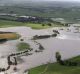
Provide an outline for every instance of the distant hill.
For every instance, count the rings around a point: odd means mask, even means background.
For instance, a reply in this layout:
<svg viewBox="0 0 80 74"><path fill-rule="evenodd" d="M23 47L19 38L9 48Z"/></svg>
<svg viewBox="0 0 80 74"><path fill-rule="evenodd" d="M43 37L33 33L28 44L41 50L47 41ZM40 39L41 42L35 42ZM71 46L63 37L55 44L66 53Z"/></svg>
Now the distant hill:
<svg viewBox="0 0 80 74"><path fill-rule="evenodd" d="M76 2L66 2L52 1L31 1L27 0L29 1L25 0L23 1L15 0L11 1L13 0L5 0L7 1L3 0L0 0L0 6L1 4L0 9L0 13L12 13L22 15L36 16L43 17L58 18L65 18L66 19L75 21L76 20L80 20L80 3Z"/></svg>
<svg viewBox="0 0 80 74"><path fill-rule="evenodd" d="M15 4L19 5L30 6L38 6L51 7L67 7L80 6L80 3L78 2L72 1L74 2L70 1L72 2L68 1L70 2L66 1L67 2L63 1L43 1L37 0L39 1L35 0L0 0L0 5L6 5L4 6L9 5L17 5Z"/></svg>

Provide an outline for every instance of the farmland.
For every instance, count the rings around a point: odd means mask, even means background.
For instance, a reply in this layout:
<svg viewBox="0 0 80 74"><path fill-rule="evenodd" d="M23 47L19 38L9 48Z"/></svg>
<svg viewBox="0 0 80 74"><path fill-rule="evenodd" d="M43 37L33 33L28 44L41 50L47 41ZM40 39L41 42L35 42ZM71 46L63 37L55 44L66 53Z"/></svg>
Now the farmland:
<svg viewBox="0 0 80 74"><path fill-rule="evenodd" d="M62 27L62 25L52 24L52 26L48 26L46 23L45 26L42 26L42 24L34 23L26 23L25 21L25 23L13 21L0 20L0 26L1 28L5 27L9 27L20 26L25 26L30 27L34 29L43 29L53 27Z"/></svg>
<svg viewBox="0 0 80 74"><path fill-rule="evenodd" d="M80 66L76 66L78 67L74 66L62 66L58 63L53 63L49 64L48 62L48 64L37 67L30 70L30 74L80 74ZM72 61L80 62L80 56L70 59ZM44 71L47 66L47 70L44 72ZM42 73L43 71L44 73Z"/></svg>

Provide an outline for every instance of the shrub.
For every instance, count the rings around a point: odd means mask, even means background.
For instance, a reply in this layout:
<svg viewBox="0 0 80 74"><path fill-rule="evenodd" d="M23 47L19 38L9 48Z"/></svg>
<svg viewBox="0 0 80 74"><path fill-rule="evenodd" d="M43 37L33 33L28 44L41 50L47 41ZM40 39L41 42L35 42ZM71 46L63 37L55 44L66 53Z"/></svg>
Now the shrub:
<svg viewBox="0 0 80 74"><path fill-rule="evenodd" d="M39 48L40 50L44 50L44 48L40 43Z"/></svg>
<svg viewBox="0 0 80 74"><path fill-rule="evenodd" d="M52 26L52 24L50 23L46 24L49 26Z"/></svg>
<svg viewBox="0 0 80 74"><path fill-rule="evenodd" d="M42 24L42 26L45 26L45 24Z"/></svg>

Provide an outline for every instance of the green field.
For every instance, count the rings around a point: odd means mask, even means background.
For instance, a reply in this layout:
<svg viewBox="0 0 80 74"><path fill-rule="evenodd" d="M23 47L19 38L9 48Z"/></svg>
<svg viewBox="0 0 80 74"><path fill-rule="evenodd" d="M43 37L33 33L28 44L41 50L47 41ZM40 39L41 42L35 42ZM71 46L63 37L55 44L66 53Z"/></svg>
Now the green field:
<svg viewBox="0 0 80 74"><path fill-rule="evenodd" d="M30 48L30 45L27 43L21 42L23 43L20 43L16 46L18 47L18 51L22 51Z"/></svg>
<svg viewBox="0 0 80 74"><path fill-rule="evenodd" d="M42 24L38 24L30 23L25 23L13 21L0 20L0 28L7 27L22 26L32 27L30 28L34 29L43 29L53 27L61 27L62 25L51 24L53 25L51 26L49 26L45 24L45 26L42 26Z"/></svg>
<svg viewBox="0 0 80 74"><path fill-rule="evenodd" d="M30 74L80 74L80 66L62 66L58 63L52 63L50 64L44 65L34 68L30 70ZM80 62L80 56L70 59L72 61Z"/></svg>

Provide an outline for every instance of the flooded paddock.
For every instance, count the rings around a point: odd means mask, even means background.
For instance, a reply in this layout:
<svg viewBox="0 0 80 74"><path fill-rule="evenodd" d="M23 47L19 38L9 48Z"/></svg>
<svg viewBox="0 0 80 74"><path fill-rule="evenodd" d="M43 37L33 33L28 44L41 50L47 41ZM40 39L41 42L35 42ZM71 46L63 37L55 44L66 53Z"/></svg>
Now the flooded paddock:
<svg viewBox="0 0 80 74"><path fill-rule="evenodd" d="M32 36L37 35L52 34L53 34L53 28L40 30L34 30L28 27L10 27L8 28L1 28L0 31L6 31L15 32L21 35L21 38L16 40L8 41L6 43L2 44L0 44L0 55L1 61L4 61L7 55L10 55L8 54L19 52L15 49L17 49L16 45L20 42L21 42L20 39L24 39L24 42L29 43L33 49L34 50L30 53L34 53L32 55L28 56L21 56L21 59L25 62L21 62L23 63L17 65L18 71L19 74L23 74L24 71L28 69L33 68L40 65L45 64L49 62L54 62L56 61L55 57L55 53L58 52L60 52L62 56L62 59L66 59L71 58L75 56L80 55L80 38L74 38L74 36L70 37L72 36L69 37L68 35L68 38L66 34L66 37L63 33L61 37L61 35L58 35L58 37L53 37L45 39L35 40L42 45L45 49L43 52L37 53L33 51L37 49L38 49L38 45L36 44L34 40L31 40ZM3 64L1 65L0 66L0 67L4 67L5 64L5 68L7 66L6 61L4 62L0 62ZM8 74L11 74L13 67L11 67L11 68L8 72Z"/></svg>

